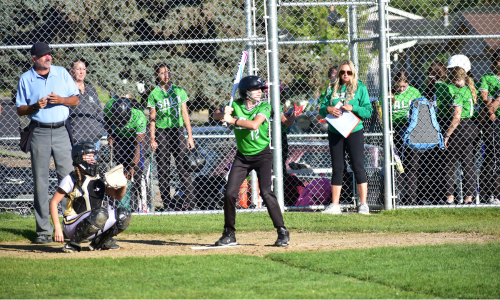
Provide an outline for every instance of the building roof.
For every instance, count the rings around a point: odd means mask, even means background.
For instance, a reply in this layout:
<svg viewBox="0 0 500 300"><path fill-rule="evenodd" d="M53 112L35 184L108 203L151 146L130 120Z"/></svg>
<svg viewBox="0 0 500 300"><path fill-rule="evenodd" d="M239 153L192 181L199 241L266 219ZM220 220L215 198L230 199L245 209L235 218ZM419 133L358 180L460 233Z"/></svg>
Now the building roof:
<svg viewBox="0 0 500 300"><path fill-rule="evenodd" d="M472 34L484 35L495 34L500 34L500 13L487 13L483 14L463 14L463 18L461 18L461 21L466 22L470 25ZM483 39L489 49L496 50L500 48L500 39Z"/></svg>

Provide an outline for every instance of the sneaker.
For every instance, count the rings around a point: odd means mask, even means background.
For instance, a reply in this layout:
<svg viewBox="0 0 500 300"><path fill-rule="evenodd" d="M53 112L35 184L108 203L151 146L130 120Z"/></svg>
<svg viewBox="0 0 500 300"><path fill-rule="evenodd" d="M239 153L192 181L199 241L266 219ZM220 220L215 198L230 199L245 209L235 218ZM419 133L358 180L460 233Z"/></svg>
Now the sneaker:
<svg viewBox="0 0 500 300"><path fill-rule="evenodd" d="M50 235L41 235L37 237L34 242L36 244L45 244L54 242L52 236Z"/></svg>
<svg viewBox="0 0 500 300"><path fill-rule="evenodd" d="M422 205L426 205L426 206L434 204L432 202L424 199L425 200L420 200L422 201L418 204Z"/></svg>
<svg viewBox="0 0 500 300"><path fill-rule="evenodd" d="M281 246L285 247L285 246L289 245L290 237L289 239L289 234L288 230L285 227L281 227L277 229L278 237L274 245L277 246Z"/></svg>
<svg viewBox="0 0 500 300"><path fill-rule="evenodd" d="M369 207L367 203L365 203L361 204L358 208L358 213L361 214L368 215L369 213Z"/></svg>
<svg viewBox="0 0 500 300"><path fill-rule="evenodd" d="M330 214L339 214L343 213L341 211L340 205L336 204L331 204L321 213Z"/></svg>
<svg viewBox="0 0 500 300"><path fill-rule="evenodd" d="M62 249L63 252L70 253L79 252L81 251L81 247L80 247L75 244L71 244L69 241Z"/></svg>
<svg viewBox="0 0 500 300"><path fill-rule="evenodd" d="M499 205L500 205L500 200L496 198L495 198L492 196L489 202L490 204Z"/></svg>
<svg viewBox="0 0 500 300"><path fill-rule="evenodd" d="M235 234L233 231L229 231L229 229L225 228L224 229L223 234L221 238L215 243L215 246L233 246L237 245Z"/></svg>

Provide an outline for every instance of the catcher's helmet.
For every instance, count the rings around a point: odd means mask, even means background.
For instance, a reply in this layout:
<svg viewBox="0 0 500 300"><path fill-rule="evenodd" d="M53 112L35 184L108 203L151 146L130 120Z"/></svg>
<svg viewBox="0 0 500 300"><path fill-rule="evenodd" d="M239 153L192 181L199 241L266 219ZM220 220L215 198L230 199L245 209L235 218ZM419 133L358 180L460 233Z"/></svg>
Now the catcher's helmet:
<svg viewBox="0 0 500 300"><path fill-rule="evenodd" d="M97 173L98 167L97 159L95 164L90 164L83 159L83 155L91 153L95 155L99 152L98 151L93 143L89 142L79 142L73 146L72 151L72 155L73 165L81 167L87 174L94 177Z"/></svg>
<svg viewBox="0 0 500 300"><path fill-rule="evenodd" d="M130 121L132 113L132 107L128 99L124 98L120 98L120 99L114 101L114 102L111 107L110 111L112 116L116 122L114 123L119 127L123 127L127 125Z"/></svg>
<svg viewBox="0 0 500 300"><path fill-rule="evenodd" d="M184 158L184 166L188 172L197 173L199 172L205 167L206 163L206 158L200 154L197 150L189 150Z"/></svg>
<svg viewBox="0 0 500 300"><path fill-rule="evenodd" d="M246 92L250 89L252 89L259 88L263 90L267 88L264 84L263 80L258 76L252 75L244 77L240 81L238 87L240 96L243 100L249 98L249 94Z"/></svg>

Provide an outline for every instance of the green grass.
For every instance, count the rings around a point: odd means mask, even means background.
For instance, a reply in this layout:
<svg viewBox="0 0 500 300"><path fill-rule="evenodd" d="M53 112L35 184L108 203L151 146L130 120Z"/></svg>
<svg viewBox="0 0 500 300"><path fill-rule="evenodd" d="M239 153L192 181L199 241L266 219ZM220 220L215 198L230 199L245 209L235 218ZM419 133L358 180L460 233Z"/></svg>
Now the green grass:
<svg viewBox="0 0 500 300"><path fill-rule="evenodd" d="M341 275L329 274L293 267L263 258L238 255L223 256L218 254L208 256L187 256L144 258L56 259L44 260L22 259L8 259L0 258L0 277L2 281L0 292L1 298L152 298L429 298L433 296L408 292L388 286L359 280Z"/></svg>
<svg viewBox="0 0 500 300"><path fill-rule="evenodd" d="M16 259L0 258L0 298L377 298L500 298L500 261L498 257L500 246L499 241L484 244L452 244L432 246L392 247L357 250L270 254L266 258L238 255L179 256L144 258L134 257L122 258L74 259Z"/></svg>
<svg viewBox="0 0 500 300"><path fill-rule="evenodd" d="M271 259L293 267L322 273L326 275L337 274L363 281L393 287L399 290L410 291L420 294L431 295L441 298L500 298L500 242L491 242L483 244L449 244L434 246L388 247L363 250L345 250L333 252L277 253L266 255Z"/></svg>
<svg viewBox="0 0 500 300"><path fill-rule="evenodd" d="M456 209L424 209L385 211L379 214L374 214L367 216L355 214L334 216L317 213L284 213L285 225L290 231L311 232L432 232L472 232L486 234L500 235L500 208L482 208L466 209L458 208ZM125 233L134 234L194 234L217 233L222 232L223 222L223 214L215 215L187 215L165 216L133 216L131 225ZM0 218L0 241L11 241L35 238L35 219L31 217L26 218L11 214L1 213ZM244 232L255 231L274 231L271 221L267 213L246 213L237 215L236 226L238 231Z"/></svg>

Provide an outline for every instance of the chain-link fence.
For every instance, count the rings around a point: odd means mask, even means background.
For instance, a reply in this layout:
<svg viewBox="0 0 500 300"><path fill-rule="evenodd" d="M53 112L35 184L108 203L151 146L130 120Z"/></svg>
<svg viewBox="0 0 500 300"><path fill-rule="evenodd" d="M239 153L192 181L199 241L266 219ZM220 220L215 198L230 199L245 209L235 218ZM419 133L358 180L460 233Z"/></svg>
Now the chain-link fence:
<svg viewBox="0 0 500 300"><path fill-rule="evenodd" d="M369 119L363 120L364 162L368 183L368 203L372 209L443 204L454 195L454 204L461 202L489 203L500 197L495 138L499 126L487 109L494 109L500 83L491 55L500 47L499 7L493 2L423 1L390 1L277 2L277 16L269 16L268 3L251 1L106 1L82 2L50 0L1 3L0 90L2 112L0 120L2 181L0 200L2 211L15 210L24 214L32 214L34 191L30 155L19 151L19 132L29 124L27 117L18 117L15 105L19 76L31 68L30 47L37 41L49 42L52 48L52 64L67 68L81 92L79 106L71 108L70 116L76 141L88 140L100 146L100 172L122 163L131 180L124 202L135 212L168 213L221 212L226 180L236 149L233 131L211 117L215 110L227 104L241 51L249 52L245 73L258 75L268 82L276 70L270 67L269 18L277 18L281 109L285 114L296 105L304 110L292 123L281 126L283 161L272 162L283 170L283 201L287 210L321 210L331 202L331 191L327 188L332 172L326 121L318 116L321 96L339 76L331 67L347 57L352 60L361 81L367 88L373 112ZM459 97L448 69L448 59L454 54L465 54L469 59L479 97L472 104ZM346 210L360 205L356 181L348 155L343 158L345 164L340 204ZM256 175L252 172L239 189L238 208L250 211L262 209ZM401 134L407 131L412 100L425 95L430 104L419 109L420 129L412 132L417 140L404 139ZM112 105L124 97L130 103L132 118L122 125ZM447 149L415 150L419 140L439 140L438 131L446 137ZM49 167L48 198L54 194L59 179L53 161ZM401 159L403 172L397 171L394 153ZM204 158L205 164L191 166L194 157ZM461 110L461 119L458 124L453 112ZM395 138L384 140L384 130ZM109 206L118 206L120 202L110 199ZM195 149L190 151L191 135ZM384 117L388 128L383 130ZM166 84L162 72L169 78Z"/></svg>

